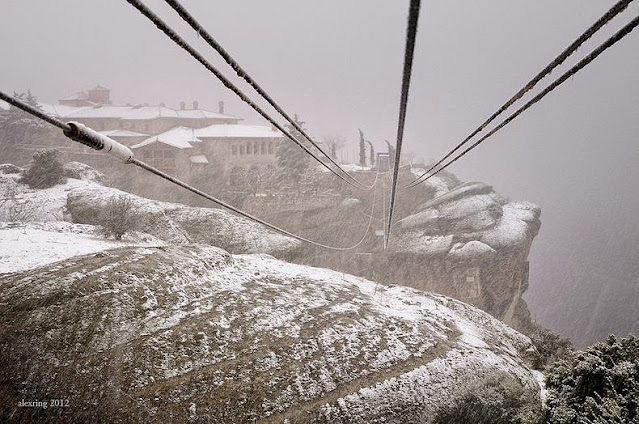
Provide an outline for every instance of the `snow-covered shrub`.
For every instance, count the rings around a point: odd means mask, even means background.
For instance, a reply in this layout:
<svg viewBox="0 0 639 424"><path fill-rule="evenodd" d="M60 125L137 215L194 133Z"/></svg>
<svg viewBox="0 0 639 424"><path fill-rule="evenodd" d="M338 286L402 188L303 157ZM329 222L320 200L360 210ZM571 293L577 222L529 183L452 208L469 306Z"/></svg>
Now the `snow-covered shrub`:
<svg viewBox="0 0 639 424"><path fill-rule="evenodd" d="M98 223L103 234L107 237L113 236L117 240L121 240L124 234L128 232L135 231L139 224L139 217L134 209L134 205L131 199L125 195L109 199L104 209L100 214Z"/></svg>
<svg viewBox="0 0 639 424"><path fill-rule="evenodd" d="M534 359L533 364L536 369L542 369L558 360L565 359L572 351L572 346L569 340L550 330L537 325L536 328L529 334L528 334L537 350L537 355Z"/></svg>
<svg viewBox="0 0 639 424"><path fill-rule="evenodd" d="M527 390L511 375L496 370L478 382L463 389L460 395L452 399L448 407L439 411L431 423L435 424L466 423L481 424L540 424L542 419L540 399Z"/></svg>
<svg viewBox="0 0 639 424"><path fill-rule="evenodd" d="M37 151L33 156L33 160L29 169L25 172L21 182L26 183L29 187L39 189L49 188L65 182L64 172L62 164L58 159L58 151L52 150Z"/></svg>
<svg viewBox="0 0 639 424"><path fill-rule="evenodd" d="M4 193L2 193L2 189L0 189L0 221L15 222L19 222L23 223L33 221L37 213L37 205L21 197L18 193L16 186L8 184L4 188Z"/></svg>
<svg viewBox="0 0 639 424"><path fill-rule="evenodd" d="M576 352L567 359L556 363L546 372L546 386L548 390L546 422L556 424L599 423L616 424L639 423L639 338L631 335L621 340L612 335L604 342L595 344L582 352Z"/></svg>

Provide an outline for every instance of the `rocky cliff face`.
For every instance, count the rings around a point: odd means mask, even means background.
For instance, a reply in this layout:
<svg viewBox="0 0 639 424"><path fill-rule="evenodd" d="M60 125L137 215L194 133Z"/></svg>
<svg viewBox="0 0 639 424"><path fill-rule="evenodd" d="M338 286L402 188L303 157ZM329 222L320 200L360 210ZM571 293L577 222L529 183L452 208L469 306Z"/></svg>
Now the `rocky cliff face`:
<svg viewBox="0 0 639 424"><path fill-rule="evenodd" d="M383 264L387 267L386 275L401 275L398 280L414 287L446 294L473 304L517 328L526 329L530 321L529 313L522 297L528 286L528 256L532 242L540 227L540 208L529 202L509 202L499 195L488 185L476 182L460 184L449 190L439 189L443 192L417 207L416 211L398 222L388 261Z"/></svg>
<svg viewBox="0 0 639 424"><path fill-rule="evenodd" d="M0 418L35 419L63 422L213 422L217 423L264 422L387 423L432 422L447 408L491 376L510 379L522 398L521 415L539 409L539 387L525 359L533 352L530 340L485 313L453 299L398 286L389 287L333 271L285 263L265 255L231 255L222 249L201 245L125 247L79 257L21 273L4 275L0 282L0 358L3 368L0 379ZM20 401L62 399L66 406L35 410L18 406Z"/></svg>
<svg viewBox="0 0 639 424"><path fill-rule="evenodd" d="M16 182L18 168L8 168L0 174L0 189L12 186L20 192L19 201L34 205L38 212L38 220L66 220L83 224L97 224L100 213L111 197L128 196L141 218L140 230L168 243L204 243L223 248L233 253L268 253L287 260L335 269L369 278L441 293L475 305L520 330L527 331L531 324L529 311L522 297L528 286L528 256L531 244L540 227L540 209L530 202L509 202L494 191L491 186L481 183L462 183L450 174L438 175L411 193L399 192L408 197L398 200L398 217L388 250L383 250L381 240L371 230L359 249L336 253L301 245L298 241L264 229L259 225L218 209L192 207L142 198L100 185L101 175L86 165L73 163L66 166L69 179L65 185L46 190L29 190ZM372 204L369 193L360 193L361 199L351 197L353 193L340 193L331 189L330 195L314 196L307 202L303 196L290 197L252 198L246 205L261 217L282 227L328 244L349 245L354 243L348 236L359 238L367 223ZM375 212L381 218L383 196L380 185ZM369 173L370 183L375 173Z"/></svg>
<svg viewBox="0 0 639 424"><path fill-rule="evenodd" d="M389 187L390 179L386 176L378 176L377 201L373 207L371 200L373 193L346 193L322 207L315 202L309 202L313 207L300 212L303 200L299 198L294 206L275 201L272 205L268 219L328 244L343 246L354 245L365 231L371 211L374 218L372 227L363 243L356 249L344 252L331 252L305 247L304 253L295 259L311 265L337 269L378 281L385 281L444 294L471 303L520 330L528 331L531 326L530 314L522 296L528 287L528 257L531 245L540 228L540 207L525 201L508 201L493 190L492 186L478 182L461 182L451 174L442 173L413 189L399 191L393 230L387 250L383 249L383 241L373 230L381 230L387 212L387 193L382 193L383 186ZM400 173L400 185L411 182L413 175L408 172ZM368 184L372 183L375 173L357 175L361 179L368 177ZM269 211L268 204L263 204L262 211Z"/></svg>

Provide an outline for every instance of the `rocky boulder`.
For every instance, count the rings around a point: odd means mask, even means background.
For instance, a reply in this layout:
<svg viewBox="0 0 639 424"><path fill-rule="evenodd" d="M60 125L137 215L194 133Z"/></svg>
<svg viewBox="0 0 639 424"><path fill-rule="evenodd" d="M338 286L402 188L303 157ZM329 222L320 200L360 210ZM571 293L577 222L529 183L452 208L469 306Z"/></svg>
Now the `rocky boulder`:
<svg viewBox="0 0 639 424"><path fill-rule="evenodd" d="M99 225L100 212L107 206L110 199L124 197L130 200L139 218L139 230L152 235L170 243L203 243L223 248L233 253L253 253L262 252L280 256L291 256L301 243L299 241L268 229L260 224L232 214L224 210L210 208L190 207L178 204L147 199L128 193L98 185L92 185L87 187L78 187L68 193L66 206L73 222L85 224Z"/></svg>
<svg viewBox="0 0 639 424"><path fill-rule="evenodd" d="M0 361L3 365L0 389L3 406L0 418L35 419L52 422L202 423L265 422L370 423L445 422L441 416L487 381L508 380L516 395L508 401L518 406L517 414L531 414L540 409L539 386L527 363L533 349L530 340L483 312L458 301L404 287L389 287L329 270L285 263L266 255L232 255L220 249L200 244L154 248L126 247L75 258L48 267L6 276L0 283ZM65 406L34 410L17 407L20 401L61 399Z"/></svg>
<svg viewBox="0 0 639 424"><path fill-rule="evenodd" d="M540 208L529 202L509 202L493 190L492 186L478 182L468 182L446 190L441 182L437 184L438 195L421 205L411 214L399 221L390 247L391 257L376 272L385 276L398 275L401 283L422 289L440 292L471 303L489 312L519 329L526 330L531 324L529 313L522 296L528 286L528 255L533 240L540 228Z"/></svg>

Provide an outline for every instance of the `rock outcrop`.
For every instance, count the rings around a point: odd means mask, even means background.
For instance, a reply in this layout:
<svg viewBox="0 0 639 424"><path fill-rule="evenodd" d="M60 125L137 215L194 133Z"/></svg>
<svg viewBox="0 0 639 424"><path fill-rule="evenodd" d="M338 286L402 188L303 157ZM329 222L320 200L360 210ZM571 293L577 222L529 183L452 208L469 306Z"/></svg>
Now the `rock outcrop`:
<svg viewBox="0 0 639 424"><path fill-rule="evenodd" d="M528 256L532 242L540 227L540 208L529 202L509 202L495 192L491 186L477 182L464 183L448 190L443 189L441 181L437 186L439 195L419 206L416 212L398 222L388 261L383 264L388 268L384 276L400 274L399 280L414 287L446 294L478 306L517 328L526 329L530 324L529 312L521 297L528 286Z"/></svg>
<svg viewBox="0 0 639 424"><path fill-rule="evenodd" d="M112 188L103 186L104 176L89 166L79 163L70 163L65 165L65 174L69 177L66 183L42 190L34 190L19 182L21 169L10 165L0 166L0 197L7 201L0 204L0 220L11 221L8 211L12 208L21 207L29 214L27 221L63 221L96 226L100 224L100 216L110 199L124 197L130 200L138 217L138 230L169 243L205 243L223 248L233 253L266 253L282 257L293 255L300 245L299 241L267 229L260 224L253 222L220 209L190 207L178 204L147 199Z"/></svg>
<svg viewBox="0 0 639 424"><path fill-rule="evenodd" d="M382 423L433 422L439 414L491 376L499 375L513 382L531 412L540 407L539 386L526 362L533 349L530 340L478 309L449 298L399 286L389 287L337 272L282 262L266 255L232 255L220 249L200 244L154 248L126 247L70 259L48 267L4 276L0 284L0 361L4 368L0 379L1 417L32 418L54 422L142 422L146 423L193 422L219 423L262 422ZM36 410L17 407L20 401L61 399L64 406Z"/></svg>

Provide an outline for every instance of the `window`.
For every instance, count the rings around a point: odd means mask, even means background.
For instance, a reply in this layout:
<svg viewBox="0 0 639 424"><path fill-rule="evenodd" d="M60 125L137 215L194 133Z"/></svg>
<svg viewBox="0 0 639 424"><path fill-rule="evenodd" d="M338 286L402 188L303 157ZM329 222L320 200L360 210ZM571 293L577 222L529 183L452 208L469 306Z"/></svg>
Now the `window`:
<svg viewBox="0 0 639 424"><path fill-rule="evenodd" d="M245 153L245 147L246 146L242 145L240 147L240 155L244 155Z"/></svg>
<svg viewBox="0 0 639 424"><path fill-rule="evenodd" d="M255 155L259 154L259 145L258 143L254 143L253 148L254 149L253 152Z"/></svg>
<svg viewBox="0 0 639 424"><path fill-rule="evenodd" d="M252 147L251 143L247 143L246 149L247 153L247 155L250 155L252 151Z"/></svg>
<svg viewBox="0 0 639 424"><path fill-rule="evenodd" d="M237 155L237 147L236 145L232 145L232 155L235 155L233 156Z"/></svg>
<svg viewBox="0 0 639 424"><path fill-rule="evenodd" d="M268 147L268 154L272 154L274 153L273 148L273 142L269 142Z"/></svg>
<svg viewBox="0 0 639 424"><path fill-rule="evenodd" d="M261 144L261 154L264 155L266 154L266 144L267 143L263 142Z"/></svg>

